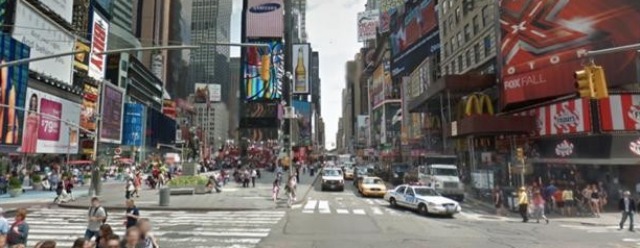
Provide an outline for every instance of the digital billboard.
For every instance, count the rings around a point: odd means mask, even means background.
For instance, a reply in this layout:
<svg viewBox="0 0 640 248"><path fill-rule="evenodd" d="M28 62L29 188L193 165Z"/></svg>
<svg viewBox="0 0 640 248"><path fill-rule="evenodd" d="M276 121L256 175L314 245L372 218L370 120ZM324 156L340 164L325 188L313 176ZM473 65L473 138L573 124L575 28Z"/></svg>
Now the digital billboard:
<svg viewBox="0 0 640 248"><path fill-rule="evenodd" d="M312 142L311 141L311 132L312 134L311 122L312 114L311 103L306 101L302 101L294 100L293 103L294 108L297 114L302 116L301 122L299 124L299 132L300 136L299 140L300 142L299 146L310 146Z"/></svg>
<svg viewBox="0 0 640 248"><path fill-rule="evenodd" d="M250 38L279 38L283 36L284 26L283 16L284 12L284 5L283 0L247 0L245 13L246 19L246 36Z"/></svg>
<svg viewBox="0 0 640 248"><path fill-rule="evenodd" d="M500 17L502 39L500 47L500 53L503 63L502 72L503 78L502 97L503 105L575 93L573 73L583 67L586 52L638 43L640 39L640 29L636 28L640 20L640 0L611 0L607 1L595 0L567 1L551 0L502 0L501 4ZM604 67L609 86L617 86L622 84L635 83L635 51L615 53L594 57L595 63Z"/></svg>
<svg viewBox="0 0 640 248"><path fill-rule="evenodd" d="M244 96L246 101L275 100L281 98L281 92L282 78L284 75L284 56L282 43L278 41L265 42L253 41L249 41L253 43L262 43L269 44L269 47L249 47L245 49L245 53L243 57L243 71L244 69L243 86ZM266 71L261 68L267 57L269 66L268 72L269 76L267 81L263 81L262 74Z"/></svg>
<svg viewBox="0 0 640 248"><path fill-rule="evenodd" d="M53 95L30 88L26 90L27 100L24 107L29 112L25 112L24 119L24 132L21 151L24 153L43 153L54 154L77 153L79 144L78 139L78 130L77 126L80 121L80 104L69 101Z"/></svg>
<svg viewBox="0 0 640 248"><path fill-rule="evenodd" d="M4 67L0 69L0 103L10 106L7 108L0 108L0 144L9 145L19 145L22 140L22 127L24 111L13 108L15 106L25 106L25 97L28 79L29 69L29 63L8 67ZM22 59L30 57L30 48L26 45L12 38L7 33L0 33L0 58L2 62Z"/></svg>
<svg viewBox="0 0 640 248"><path fill-rule="evenodd" d="M440 44L438 26L438 21L435 8L436 4L436 0L419 0L412 3L407 3L403 12L396 11L391 18L390 28L391 28L389 37L391 46L392 56L391 70L393 77L407 75L410 73L421 63L424 58L437 54L440 48Z"/></svg>
<svg viewBox="0 0 640 248"><path fill-rule="evenodd" d="M122 145L137 146L141 146L144 133L143 132L143 126L144 112L145 108L144 105L136 103L126 103L125 106L123 125L123 130Z"/></svg>
<svg viewBox="0 0 640 248"><path fill-rule="evenodd" d="M102 88L101 105L102 117L100 133L100 141L104 142L120 144L122 137L122 123L121 121L123 113L124 94L124 90L110 83L105 83Z"/></svg>

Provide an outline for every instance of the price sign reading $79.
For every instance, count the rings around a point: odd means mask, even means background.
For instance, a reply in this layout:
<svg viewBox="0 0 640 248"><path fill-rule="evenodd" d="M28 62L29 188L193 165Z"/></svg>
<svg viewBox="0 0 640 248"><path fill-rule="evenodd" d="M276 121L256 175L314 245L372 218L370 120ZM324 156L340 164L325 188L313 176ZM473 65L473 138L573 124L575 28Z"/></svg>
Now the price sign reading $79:
<svg viewBox="0 0 640 248"><path fill-rule="evenodd" d="M53 120L49 119L43 119L41 122L41 127L44 131L46 133L57 133L58 129L59 129L59 125L58 121Z"/></svg>

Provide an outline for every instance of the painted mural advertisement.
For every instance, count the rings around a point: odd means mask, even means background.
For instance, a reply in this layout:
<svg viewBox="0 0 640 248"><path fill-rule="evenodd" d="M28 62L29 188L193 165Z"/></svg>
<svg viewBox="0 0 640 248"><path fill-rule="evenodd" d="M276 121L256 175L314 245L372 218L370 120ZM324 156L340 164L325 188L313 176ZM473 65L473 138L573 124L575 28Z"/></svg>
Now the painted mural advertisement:
<svg viewBox="0 0 640 248"><path fill-rule="evenodd" d="M43 153L54 154L77 153L79 144L78 140L79 136L78 131L77 124L80 120L80 105L66 100L34 89L28 88L26 94L28 99L24 107L29 111L25 113L24 133L21 150L24 153Z"/></svg>
<svg viewBox="0 0 640 248"><path fill-rule="evenodd" d="M281 42L272 41L268 43L270 47L248 47L243 57L243 68L244 72L243 81L243 95L247 101L275 100L281 98L281 92L282 78L284 75L284 56L283 47ZM265 43L266 42L250 41L251 42ZM263 68L263 66L268 66L268 68Z"/></svg>
<svg viewBox="0 0 640 248"><path fill-rule="evenodd" d="M502 99L504 104L509 104L575 93L573 72L581 68L586 51L622 46L637 43L640 38L640 29L636 28L640 20L640 1L632 0L613 0L609 1L593 0L570 1L550 0L501 0L500 18L502 37L500 53L502 57L504 78ZM603 66L605 70L609 87L635 82L635 51L628 51L599 56L595 60L596 64Z"/></svg>

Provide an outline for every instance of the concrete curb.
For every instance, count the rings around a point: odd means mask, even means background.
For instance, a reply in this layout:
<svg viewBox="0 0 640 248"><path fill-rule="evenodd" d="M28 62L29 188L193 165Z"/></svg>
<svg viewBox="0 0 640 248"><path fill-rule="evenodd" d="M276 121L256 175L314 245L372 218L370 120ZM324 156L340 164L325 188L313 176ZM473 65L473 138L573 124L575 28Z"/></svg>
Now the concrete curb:
<svg viewBox="0 0 640 248"><path fill-rule="evenodd" d="M178 211L201 212L209 212L232 211L253 211L274 210L276 207L268 208L228 208L230 207L222 208L217 208L213 207L207 208L200 207L178 208L173 207L153 206L149 206L145 207L138 207L139 210L158 211ZM59 206L60 208L75 209L88 209L89 206L84 206L60 204ZM108 211L125 211L127 207L121 206L102 206Z"/></svg>

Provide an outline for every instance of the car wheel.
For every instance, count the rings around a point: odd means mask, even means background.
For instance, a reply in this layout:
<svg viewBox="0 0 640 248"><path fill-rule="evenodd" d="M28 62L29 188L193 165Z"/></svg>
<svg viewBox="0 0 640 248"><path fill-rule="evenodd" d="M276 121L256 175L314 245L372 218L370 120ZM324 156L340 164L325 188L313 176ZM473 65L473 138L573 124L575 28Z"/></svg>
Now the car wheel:
<svg viewBox="0 0 640 248"><path fill-rule="evenodd" d="M418 205L418 209L417 209L419 214L422 215L427 215L429 211L428 210L427 206L426 205L421 203L421 204Z"/></svg>
<svg viewBox="0 0 640 248"><path fill-rule="evenodd" d="M389 201L391 207L396 208L399 206L397 204L395 198L390 198Z"/></svg>

